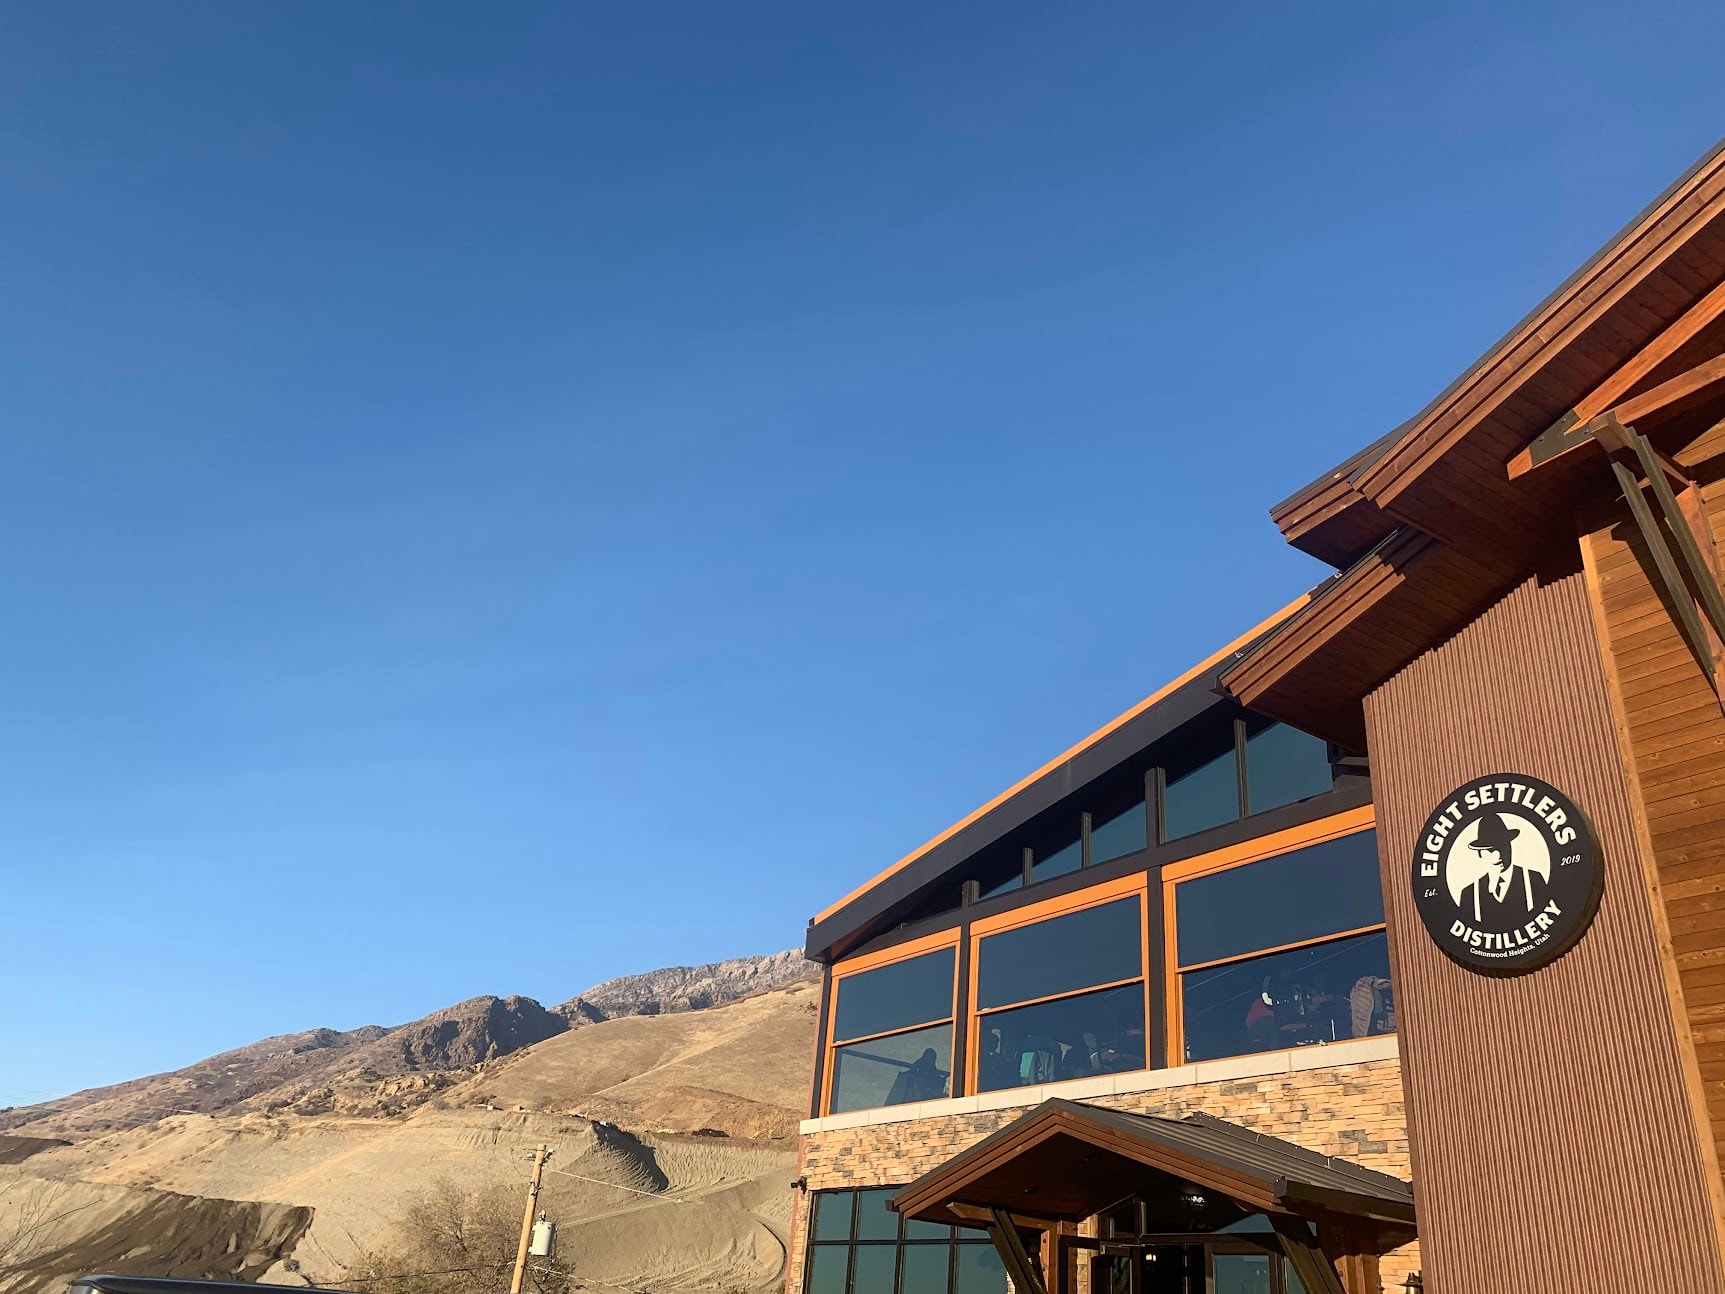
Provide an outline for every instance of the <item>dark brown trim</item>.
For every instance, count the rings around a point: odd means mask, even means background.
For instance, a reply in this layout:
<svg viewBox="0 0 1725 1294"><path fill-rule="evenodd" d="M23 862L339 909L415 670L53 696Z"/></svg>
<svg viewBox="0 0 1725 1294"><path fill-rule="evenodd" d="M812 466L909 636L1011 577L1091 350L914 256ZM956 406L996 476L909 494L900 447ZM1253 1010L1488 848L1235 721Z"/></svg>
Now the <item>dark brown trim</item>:
<svg viewBox="0 0 1725 1294"><path fill-rule="evenodd" d="M1147 1064L1150 1069L1162 1069L1169 1065L1169 1040L1167 1032L1169 977L1166 973L1165 886L1153 878L1147 888L1145 903L1147 938L1146 963L1148 967L1147 986L1148 1019L1147 1024Z"/></svg>
<svg viewBox="0 0 1725 1294"><path fill-rule="evenodd" d="M956 996L951 1053L949 1088L951 1096L956 1097L970 1094L968 1058L969 1024L972 1008L969 998L971 943L969 921L961 923L956 968Z"/></svg>
<svg viewBox="0 0 1725 1294"><path fill-rule="evenodd" d="M1342 770L1332 792L1276 808L1141 851L973 903L886 931L849 949L833 965L853 957L874 953L938 932L958 928L968 932L969 922L994 916L1136 873L1146 873L1153 887L1164 866L1369 804L1372 797L1369 777Z"/></svg>
<svg viewBox="0 0 1725 1294"><path fill-rule="evenodd" d="M827 1040L833 993L833 974L831 966L822 966L821 971L821 991L818 1012L814 1063L812 1069L813 1079L810 1098L810 1118L819 1118L824 1112L822 1108L822 1096L828 1047Z"/></svg>

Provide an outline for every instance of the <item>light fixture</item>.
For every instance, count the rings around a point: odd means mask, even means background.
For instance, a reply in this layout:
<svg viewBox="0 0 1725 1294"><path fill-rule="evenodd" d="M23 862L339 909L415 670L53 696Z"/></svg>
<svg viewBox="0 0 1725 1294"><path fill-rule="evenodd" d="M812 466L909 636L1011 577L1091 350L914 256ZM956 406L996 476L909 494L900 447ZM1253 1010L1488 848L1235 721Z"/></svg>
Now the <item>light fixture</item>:
<svg viewBox="0 0 1725 1294"><path fill-rule="evenodd" d="M1423 1294L1423 1281L1420 1272L1412 1272L1407 1277L1404 1283L1404 1288L1407 1294Z"/></svg>
<svg viewBox="0 0 1725 1294"><path fill-rule="evenodd" d="M803 1193L806 1193L808 1189L808 1184L806 1176L800 1176L790 1183L790 1187Z"/></svg>

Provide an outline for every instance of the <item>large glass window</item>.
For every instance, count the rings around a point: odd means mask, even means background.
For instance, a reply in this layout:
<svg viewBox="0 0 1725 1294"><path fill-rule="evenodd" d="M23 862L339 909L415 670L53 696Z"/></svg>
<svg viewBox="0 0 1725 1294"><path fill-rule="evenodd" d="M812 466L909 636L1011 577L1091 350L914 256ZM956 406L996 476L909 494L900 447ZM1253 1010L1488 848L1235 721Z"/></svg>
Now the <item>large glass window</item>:
<svg viewBox="0 0 1725 1294"><path fill-rule="evenodd" d="M865 971L839 974L834 983L833 1044L829 1055L830 1083L828 1114L934 1099L950 1095L950 1084L956 951L951 946Z"/></svg>
<svg viewBox="0 0 1725 1294"><path fill-rule="evenodd" d="M1181 964L1202 964L1384 923L1375 831L1365 831L1182 882L1177 891L1177 929Z"/></svg>
<svg viewBox="0 0 1725 1294"><path fill-rule="evenodd" d="M1231 725L1224 749L1185 771L1166 770L1163 798L1163 840L1171 841L1236 820L1241 816L1238 766Z"/></svg>
<svg viewBox="0 0 1725 1294"><path fill-rule="evenodd" d="M1127 807L1120 809L1108 809L1092 815L1091 840L1091 862L1097 865L1147 848L1147 821L1145 800L1140 796Z"/></svg>
<svg viewBox="0 0 1725 1294"><path fill-rule="evenodd" d="M977 1090L988 1091L1143 1068L1147 1061L1144 979L1144 922L1141 896L1135 894L981 937L977 942Z"/></svg>
<svg viewBox="0 0 1725 1294"><path fill-rule="evenodd" d="M1333 780L1327 746L1323 740L1283 724L1271 723L1246 737L1246 758L1249 813L1257 813L1331 791Z"/></svg>
<svg viewBox="0 0 1725 1294"><path fill-rule="evenodd" d="M1009 1284L992 1244L978 1232L900 1219L886 1204L901 1186L852 1191L819 1192L812 1199L813 1218L805 1281L806 1294L1006 1294Z"/></svg>
<svg viewBox="0 0 1725 1294"><path fill-rule="evenodd" d="M1191 1061L1330 1042L1393 1031L1395 1022L1374 831L1367 830L1170 884L1175 919L1177 982L1184 1060Z"/></svg>

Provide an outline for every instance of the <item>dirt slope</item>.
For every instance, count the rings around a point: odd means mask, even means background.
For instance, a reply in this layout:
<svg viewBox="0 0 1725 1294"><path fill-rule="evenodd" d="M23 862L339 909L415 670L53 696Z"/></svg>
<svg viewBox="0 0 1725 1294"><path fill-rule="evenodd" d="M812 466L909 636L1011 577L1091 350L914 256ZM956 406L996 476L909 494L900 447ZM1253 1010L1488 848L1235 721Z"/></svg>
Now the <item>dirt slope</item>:
<svg viewBox="0 0 1725 1294"><path fill-rule="evenodd" d="M442 1094L450 1105L491 1103L502 1108L580 1114L634 1128L685 1133L712 1128L737 1137L791 1137L806 1108L819 992L814 981L805 980L716 1009L671 1016L614 1019L559 1035L500 1062Z"/></svg>

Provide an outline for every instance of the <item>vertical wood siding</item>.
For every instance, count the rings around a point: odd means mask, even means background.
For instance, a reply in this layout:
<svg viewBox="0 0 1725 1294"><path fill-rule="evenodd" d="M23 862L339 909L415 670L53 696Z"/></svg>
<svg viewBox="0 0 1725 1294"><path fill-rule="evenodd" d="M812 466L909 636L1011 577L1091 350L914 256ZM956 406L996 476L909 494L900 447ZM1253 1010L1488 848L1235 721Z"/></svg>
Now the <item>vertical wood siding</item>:
<svg viewBox="0 0 1725 1294"><path fill-rule="evenodd" d="M1619 503L1582 540L1602 634L1611 654L1627 740L1655 866L1655 882L1683 1012L1707 1109L1716 1162L1725 1151L1725 712L1683 638L1658 586L1649 578L1650 558L1625 506ZM1725 525L1725 480L1704 486L1702 495L1715 532Z"/></svg>
<svg viewBox="0 0 1725 1294"><path fill-rule="evenodd" d="M1725 1282L1705 1163L1684 1072L1584 578L1570 571L1524 583L1451 640L1417 659L1368 698L1366 707L1426 1286L1437 1294L1570 1294L1578 1290L1633 1294L1718 1294ZM1607 875L1598 918L1576 946L1552 964L1531 974L1495 979L1449 962L1425 933L1414 907L1409 874L1416 836L1428 811L1464 780L1499 771L1527 772L1567 791L1589 816L1599 839Z"/></svg>

